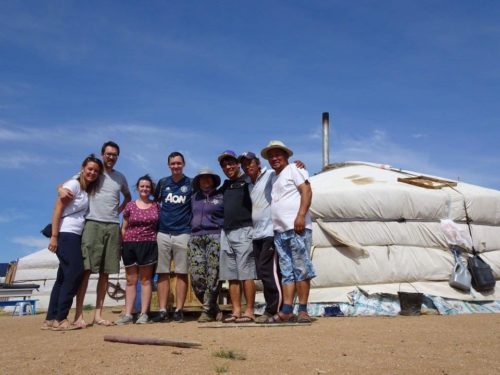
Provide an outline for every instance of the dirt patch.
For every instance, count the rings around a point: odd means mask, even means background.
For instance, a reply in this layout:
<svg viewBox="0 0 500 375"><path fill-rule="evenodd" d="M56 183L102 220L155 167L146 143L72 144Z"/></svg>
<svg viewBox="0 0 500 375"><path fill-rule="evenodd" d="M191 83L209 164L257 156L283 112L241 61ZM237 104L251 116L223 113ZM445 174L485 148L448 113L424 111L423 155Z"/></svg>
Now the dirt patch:
<svg viewBox="0 0 500 375"><path fill-rule="evenodd" d="M365 185L370 184L374 182L374 179L371 177L365 177L361 178L353 179L352 182L358 185Z"/></svg>
<svg viewBox="0 0 500 375"><path fill-rule="evenodd" d="M344 178L351 180L354 184L361 185L365 185L370 184L376 182L374 178L370 177L363 177L359 175L351 175ZM380 183L385 183L385 181L376 181Z"/></svg>
<svg viewBox="0 0 500 375"><path fill-rule="evenodd" d="M201 329L194 316L186 323L173 323L103 327L95 327L69 332L40 331L43 315L19 317L0 316L2 374L54 374L94 373L105 374L166 373L187 374L243 373L254 374L356 374L360 373L421 374L494 374L500 372L500 314L476 314L457 316L384 317L356 318L320 318L310 326ZM203 344L200 349L136 345L104 342L103 335L121 335L178 340L198 341ZM116 319L117 315L108 311L106 318ZM235 355L221 355L230 351Z"/></svg>

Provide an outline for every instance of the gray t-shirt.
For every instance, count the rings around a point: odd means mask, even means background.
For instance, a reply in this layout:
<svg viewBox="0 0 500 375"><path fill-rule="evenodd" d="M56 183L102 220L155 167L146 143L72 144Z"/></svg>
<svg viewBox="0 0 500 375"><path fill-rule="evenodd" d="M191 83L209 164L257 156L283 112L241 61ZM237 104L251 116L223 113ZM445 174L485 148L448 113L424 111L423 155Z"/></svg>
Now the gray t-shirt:
<svg viewBox="0 0 500 375"><path fill-rule="evenodd" d="M118 209L120 202L120 192L125 196L130 195L130 193L125 175L113 169L111 172L104 171L104 174L100 177L98 186L94 195L89 195L89 213L86 218L92 220L109 223L119 223Z"/></svg>

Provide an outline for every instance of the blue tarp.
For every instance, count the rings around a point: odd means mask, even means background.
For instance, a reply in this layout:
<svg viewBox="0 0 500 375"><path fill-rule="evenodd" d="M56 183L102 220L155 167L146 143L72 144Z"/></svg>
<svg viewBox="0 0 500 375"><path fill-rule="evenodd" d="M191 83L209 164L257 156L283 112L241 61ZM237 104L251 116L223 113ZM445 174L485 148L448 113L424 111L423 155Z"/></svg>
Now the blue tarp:
<svg viewBox="0 0 500 375"><path fill-rule="evenodd" d="M0 263L0 277L5 277L10 264L8 263Z"/></svg>
<svg viewBox="0 0 500 375"><path fill-rule="evenodd" d="M396 316L401 311L398 296L386 294L382 295L378 294L368 295L359 290L356 290L350 293L350 298L352 303L312 303L308 304L308 311L311 316L325 316L325 308L332 306L339 307L344 316ZM500 313L500 301L486 301L476 302L448 299L440 297L425 295L422 305L422 310L428 312L434 311L435 314L446 315L452 315L474 313ZM265 308L265 304L256 304L255 313L262 314ZM293 311L297 313L298 307L297 303Z"/></svg>

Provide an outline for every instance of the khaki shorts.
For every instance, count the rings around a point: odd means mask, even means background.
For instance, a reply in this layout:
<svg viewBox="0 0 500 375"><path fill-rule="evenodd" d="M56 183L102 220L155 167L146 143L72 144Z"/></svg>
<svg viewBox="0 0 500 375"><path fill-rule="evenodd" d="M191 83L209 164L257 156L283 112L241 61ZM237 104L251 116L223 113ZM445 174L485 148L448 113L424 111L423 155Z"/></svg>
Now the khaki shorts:
<svg viewBox="0 0 500 375"><path fill-rule="evenodd" d="M190 238L190 234L184 234L174 235L157 232L158 256L158 260L156 273L170 273L171 269L170 266L173 258L174 263L174 272L178 274L188 274L188 243Z"/></svg>
<svg viewBox="0 0 500 375"><path fill-rule="evenodd" d="M106 223L89 220L87 219L82 236L82 255L84 259L84 269L89 270L93 273L101 273L114 274L119 273L121 251L120 246L120 232L118 223Z"/></svg>

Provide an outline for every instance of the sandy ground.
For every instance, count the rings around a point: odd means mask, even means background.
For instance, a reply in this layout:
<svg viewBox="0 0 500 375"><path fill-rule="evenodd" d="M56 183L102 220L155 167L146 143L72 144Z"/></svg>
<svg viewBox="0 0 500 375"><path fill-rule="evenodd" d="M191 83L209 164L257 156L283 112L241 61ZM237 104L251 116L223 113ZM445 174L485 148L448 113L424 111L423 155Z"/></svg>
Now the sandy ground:
<svg viewBox="0 0 500 375"><path fill-rule="evenodd" d="M320 318L310 326L276 327L204 328L195 321L195 316L187 316L188 321L184 323L173 323L104 327L96 326L82 330L67 332L43 331L39 329L44 315L18 317L0 316L0 353L2 374L72 374L76 373L121 374L157 374L165 373L188 374L351 374L366 373L389 374L500 374L500 314L477 314L457 316L384 317L356 318ZM144 346L105 342L104 335L121 335L178 340L197 341L202 344L198 350L165 346ZM221 350L239 353L244 359L218 358L213 354ZM118 315L110 311L106 316L115 320Z"/></svg>

